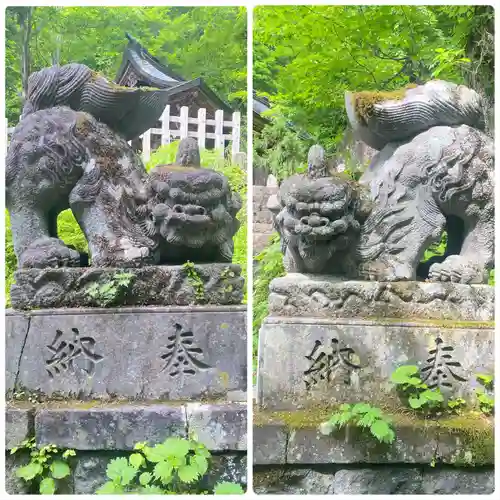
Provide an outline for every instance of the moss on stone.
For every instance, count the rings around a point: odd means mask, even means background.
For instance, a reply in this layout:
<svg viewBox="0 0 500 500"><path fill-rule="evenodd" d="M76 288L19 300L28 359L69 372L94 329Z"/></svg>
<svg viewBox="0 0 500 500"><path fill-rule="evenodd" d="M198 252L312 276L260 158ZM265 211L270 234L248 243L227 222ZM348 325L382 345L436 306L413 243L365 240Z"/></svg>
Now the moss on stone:
<svg viewBox="0 0 500 500"><path fill-rule="evenodd" d="M407 317L395 318L365 317L364 319L387 325L402 323L410 323L421 324L425 326L445 328L456 329L491 329L495 327L495 321L464 321L448 319L431 319L418 317L418 318Z"/></svg>
<svg viewBox="0 0 500 500"><path fill-rule="evenodd" d="M351 97L356 115L361 121L366 122L373 115L374 107L377 104L386 101L399 101L404 98L408 89L418 86L414 84L410 84L400 89L391 91L364 91L353 93Z"/></svg>

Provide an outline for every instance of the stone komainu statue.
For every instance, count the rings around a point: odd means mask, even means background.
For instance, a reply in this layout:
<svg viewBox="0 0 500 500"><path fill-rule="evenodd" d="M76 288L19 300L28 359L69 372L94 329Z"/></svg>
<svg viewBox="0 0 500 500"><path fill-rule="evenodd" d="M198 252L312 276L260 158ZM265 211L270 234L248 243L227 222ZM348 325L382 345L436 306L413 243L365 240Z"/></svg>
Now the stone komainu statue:
<svg viewBox="0 0 500 500"><path fill-rule="evenodd" d="M13 132L6 159L6 203L10 216L14 247L20 268L39 267L79 266L83 262L80 254L57 238L57 216L62 211L70 207L88 241L92 266L134 266L191 260L198 261L230 261L232 256L232 238L238 228L236 213L241 206L238 196L232 193L224 175L200 167L197 142L189 138L180 143L176 164L153 172L150 179L143 164L127 142L155 125L168 101L166 93L160 90L119 87L79 63L61 67L55 66L35 73L30 77L27 99L20 122Z"/></svg>
<svg viewBox="0 0 500 500"><path fill-rule="evenodd" d="M431 81L424 85L390 93L362 92L345 96L347 112L355 132L370 146L379 150L358 183L339 176L317 175L324 154L317 145L310 153L308 175L295 175L282 183L277 199L271 200L270 208L276 213L275 225L281 236L287 271L337 274L348 277L383 281L414 280L417 276L437 281L472 283L487 283L488 271L494 266L494 153L493 142L483 131L485 125L481 97L469 88L442 81ZM419 264L430 243L438 241L447 230L447 248L444 256L436 258L426 265Z"/></svg>

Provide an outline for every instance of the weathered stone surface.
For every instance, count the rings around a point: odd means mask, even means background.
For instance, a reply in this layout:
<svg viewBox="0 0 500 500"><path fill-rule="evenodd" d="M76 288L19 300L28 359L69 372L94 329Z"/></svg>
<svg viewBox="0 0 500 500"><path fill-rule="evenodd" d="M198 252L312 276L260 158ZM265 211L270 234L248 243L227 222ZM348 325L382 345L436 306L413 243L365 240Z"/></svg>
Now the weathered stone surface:
<svg viewBox="0 0 500 500"><path fill-rule="evenodd" d="M30 312L30 330L21 359L18 383L20 387L40 391L47 395L63 395L67 397L106 399L113 395L141 399L185 400L203 397L222 398L228 391L246 390L247 364L246 331L246 311L244 306L194 306L190 307L159 307L104 309L68 309ZM18 353L18 343L24 342L23 331L16 342L14 338L17 315L7 315L6 329L8 333L7 358Z"/></svg>
<svg viewBox="0 0 500 500"><path fill-rule="evenodd" d="M494 492L494 471L490 469L458 469L421 467L387 466L354 466L349 469L342 468L335 464L326 466L302 467L293 466L283 467L256 466L253 472L255 494L280 494L313 495L334 494L338 495L361 494L489 494Z"/></svg>
<svg viewBox="0 0 500 500"><path fill-rule="evenodd" d="M186 413L189 432L194 432L200 441L211 450L217 451L232 450L240 450L242 451L247 449L247 403L207 404L191 403L186 405Z"/></svg>
<svg viewBox="0 0 500 500"><path fill-rule="evenodd" d="M25 453L25 454L16 453L15 455L10 455L8 452L5 457L5 491L10 495L24 495L30 493L30 488L28 484L20 478L16 477L15 473L18 468L25 465L29 462L29 455Z"/></svg>
<svg viewBox="0 0 500 500"><path fill-rule="evenodd" d="M423 479L423 494L491 494L495 491L494 478L494 470L481 470L459 469L457 470L428 470L424 472Z"/></svg>
<svg viewBox="0 0 500 500"><path fill-rule="evenodd" d="M11 315L7 312L5 335L5 340L8 353L5 357L5 388L7 392L14 389L20 363L21 355L28 333L30 322L30 317L22 314Z"/></svg>
<svg viewBox="0 0 500 500"><path fill-rule="evenodd" d="M341 320L277 317L272 316L266 319L260 331L258 390L259 403L270 409L292 409L326 401L342 403L366 401L379 405L383 403L393 405L396 393L390 378L392 372L401 365L416 364L422 371L422 378L431 386L439 387L444 394L463 398L472 403L476 402L475 389L477 385L475 373L494 373L493 346L494 328L475 328L473 323L466 325L434 326L430 323L404 323L347 319ZM447 361L460 364L444 366L440 374L435 365Z"/></svg>
<svg viewBox="0 0 500 500"><path fill-rule="evenodd" d="M92 453L83 453L79 452L76 458L76 463L73 474L74 490L74 494L80 495L84 494L89 495L94 494L108 479L106 475L106 469L111 459L115 458L113 454L102 453L98 454Z"/></svg>
<svg viewBox="0 0 500 500"><path fill-rule="evenodd" d="M330 318L401 318L407 320L411 318L465 321L494 321L495 287L487 285L467 285L455 283L405 282L344 281L331 276L291 273L286 276L274 279L270 285L269 308L270 314L281 316L310 316Z"/></svg>
<svg viewBox="0 0 500 500"><path fill-rule="evenodd" d="M227 401L234 402L247 402L248 397L247 395L247 391L240 390L236 390L234 391L230 391L228 392L226 397Z"/></svg>
<svg viewBox="0 0 500 500"><path fill-rule="evenodd" d="M5 435L6 449L9 450L17 446L31 435L33 431L34 421L33 410L27 409L7 408L5 414Z"/></svg>
<svg viewBox="0 0 500 500"><path fill-rule="evenodd" d="M59 447L80 450L132 450L136 443L145 441L152 445L163 441L170 436L187 436L185 413L183 406L152 405L148 406L127 406L84 409L43 409L38 412L35 418L35 427L36 441L39 446L50 444L55 444Z"/></svg>
<svg viewBox="0 0 500 500"><path fill-rule="evenodd" d="M210 467L207 473L201 481L201 489L206 489L207 491L211 491L217 483L227 481L241 484L243 488L246 488L247 482L247 459L246 454L242 453L235 454L233 453L229 454L213 454L210 461Z"/></svg>
<svg viewBox="0 0 500 500"><path fill-rule="evenodd" d="M268 425L253 425L253 464L281 464L286 463L288 436L288 432L285 426L280 424Z"/></svg>
<svg viewBox="0 0 500 500"><path fill-rule="evenodd" d="M190 270L185 266L155 266L122 269L114 268L99 268L71 267L36 269L20 269L15 274L16 283L11 286L11 301L14 309L18 309L114 306L177 305L184 306L196 304L232 305L241 303L244 292L244 283L240 266L233 264L196 264ZM93 292L93 288L114 282L120 273L130 274L130 284L126 287L115 286L117 292L114 298L107 303Z"/></svg>
<svg viewBox="0 0 500 500"><path fill-rule="evenodd" d="M335 473L333 489L335 494L416 494L421 493L422 479L422 473L419 469L413 468L392 468L361 469L351 470L340 470Z"/></svg>

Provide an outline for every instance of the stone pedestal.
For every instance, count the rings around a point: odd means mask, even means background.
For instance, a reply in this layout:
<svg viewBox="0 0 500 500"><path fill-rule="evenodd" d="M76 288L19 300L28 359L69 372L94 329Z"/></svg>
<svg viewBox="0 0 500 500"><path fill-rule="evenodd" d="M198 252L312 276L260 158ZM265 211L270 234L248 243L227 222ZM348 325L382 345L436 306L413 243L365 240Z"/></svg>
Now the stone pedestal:
<svg viewBox="0 0 500 500"><path fill-rule="evenodd" d="M231 264L201 265L115 269L72 268L20 270L16 274L16 284L12 288L12 302L16 310L6 311L6 330L7 450L17 446L27 437L35 436L38 447L54 443L61 449L76 449L76 456L71 461L71 476L65 486L65 493L92 494L106 481L106 466L112 458L130 455L136 443L145 441L152 445L162 442L170 436L188 437L192 431L213 454L210 470L202 481L202 487L211 490L218 481L231 481L246 485L247 414L246 409L247 379L247 359L246 306L241 305L244 283L239 267ZM29 458L20 452L8 457L6 476L9 494L27 491L25 485L14 477L15 470Z"/></svg>
<svg viewBox="0 0 500 500"><path fill-rule="evenodd" d="M493 419L484 417L477 409L476 374L494 375L494 288L489 286L422 282L379 283L375 282L344 281L330 277L290 274L270 284L269 313L260 330L257 390L257 407L254 414L254 490L258 493L307 494L456 493L491 493L493 489L493 470L494 454ZM445 396L465 399L468 414L453 418L420 419L417 413L402 409L404 405L390 379L392 372L401 365L419 366L421 378L432 388L439 388ZM341 404L362 402L381 408L394 424L396 439L391 445L383 445L352 426L327 437L317 430Z"/></svg>
<svg viewBox="0 0 500 500"><path fill-rule="evenodd" d="M203 306L173 307L136 307L113 309L94 308L90 309L53 309L33 311L23 313L8 311L6 319L7 345L7 390L24 390L40 392L49 397L57 396L90 399L126 398L141 399L186 400L200 398L224 398L233 391L246 391L246 306Z"/></svg>

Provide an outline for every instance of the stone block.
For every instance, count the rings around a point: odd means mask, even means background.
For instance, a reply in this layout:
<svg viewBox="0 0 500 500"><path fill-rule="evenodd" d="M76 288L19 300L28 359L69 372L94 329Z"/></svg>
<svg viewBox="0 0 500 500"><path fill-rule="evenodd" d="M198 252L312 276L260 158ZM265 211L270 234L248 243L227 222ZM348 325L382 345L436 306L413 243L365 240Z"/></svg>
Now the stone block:
<svg viewBox="0 0 500 500"><path fill-rule="evenodd" d="M80 452L77 456L73 474L74 490L74 494L81 495L93 495L108 479L106 475L106 470L109 462L117 456L107 453L90 453ZM122 453L118 456L124 456Z"/></svg>
<svg viewBox="0 0 500 500"><path fill-rule="evenodd" d="M5 414L5 431L6 449L9 450L15 447L19 446L19 444L33 434L34 424L34 418L33 411L30 409L7 408Z"/></svg>
<svg viewBox="0 0 500 500"><path fill-rule="evenodd" d="M237 450L247 450L247 403L208 404L190 403L186 405L186 413L189 432L194 432L200 442L204 444L212 451Z"/></svg>
<svg viewBox="0 0 500 500"><path fill-rule="evenodd" d="M246 308L242 306L193 306L189 307L155 307L108 309L68 309L31 311L29 333L22 353L18 381L20 387L50 395L81 398L104 399L114 396L142 399L183 400L206 398L223 398L229 391L246 390L247 353L246 338ZM6 322L9 341L7 345L7 359L18 353L18 344L24 340L23 332L16 329L16 316L9 315ZM19 332L19 339L13 339L14 332Z"/></svg>
<svg viewBox="0 0 500 500"><path fill-rule="evenodd" d="M414 322L390 322L347 319L332 320L302 317L281 317L269 316L260 330L258 387L259 403L269 409L294 409L327 401L341 403L368 401L375 405L388 404L392 407L397 396L394 386L390 381L391 373L400 365L416 365L420 368L422 379L431 387L439 387L444 394L463 398L472 404L476 403L475 389L478 385L475 379L477 373L494 373L494 328L479 328L472 325L450 327Z"/></svg>
<svg viewBox="0 0 500 500"><path fill-rule="evenodd" d="M198 304L231 305L242 303L244 291L244 282L239 265L216 263L213 264L195 264L190 271L184 266L149 266L137 268L118 269L110 268L67 268L23 269L16 271L15 276L16 283L11 286L11 301L14 309L28 309L74 307L98 307L103 305L103 300L92 296L91 287L95 285L111 284L118 273L128 273L131 281L127 287L118 288L114 298L105 306L144 306L151 305L166 306L173 305L184 306Z"/></svg>
<svg viewBox="0 0 500 500"><path fill-rule="evenodd" d="M456 470L425 470L423 476L423 493L436 495L455 494L480 494L487 495L495 492L494 470L454 469Z"/></svg>
<svg viewBox="0 0 500 500"><path fill-rule="evenodd" d="M488 322L494 320L494 306L495 300L494 287L487 285L469 285L453 283L419 282L403 282L347 281L331 276L291 273L286 276L274 279L270 285L269 308L270 314L277 316L305 316L327 318L363 318L367 319L380 318L400 318L406 321L412 319L431 319L457 321L475 321Z"/></svg>
<svg viewBox="0 0 500 500"><path fill-rule="evenodd" d="M422 472L416 468L410 468L381 467L375 468L348 470L343 469L336 472L334 478L333 488L336 495L363 494L417 494L421 493L422 483Z"/></svg>
<svg viewBox="0 0 500 500"><path fill-rule="evenodd" d="M237 454L232 453L230 454L227 453L223 454L213 454L210 461L210 466L208 472L201 481L201 489L209 491L213 490L216 484L220 482L232 482L240 484L244 488L246 488L247 482L247 459L246 454L241 453Z"/></svg>
<svg viewBox="0 0 500 500"><path fill-rule="evenodd" d="M268 424L264 425L253 425L253 463L258 465L271 464L282 464L286 463L287 456L288 432L287 428L283 425L279 424Z"/></svg>
<svg viewBox="0 0 500 500"><path fill-rule="evenodd" d="M13 313L7 310L5 322L6 326L5 333L5 340L8 352L5 357L5 387L6 391L11 391L14 389L16 380L18 373L22 352L28 333L30 322L29 316L19 313Z"/></svg>
<svg viewBox="0 0 500 500"><path fill-rule="evenodd" d="M16 476L16 470L29 462L29 454L25 453L24 454L18 453L11 455L8 452L5 457L5 490L8 495L25 495L31 493L29 484Z"/></svg>
<svg viewBox="0 0 500 500"><path fill-rule="evenodd" d="M135 444L139 442L147 442L152 445L162 442L168 437L173 436L187 437L185 412L183 406L150 405L148 406L121 406L102 408L80 409L43 409L38 412L35 418L35 425L36 441L39 446L55 443L58 447L79 450L132 450Z"/></svg>

